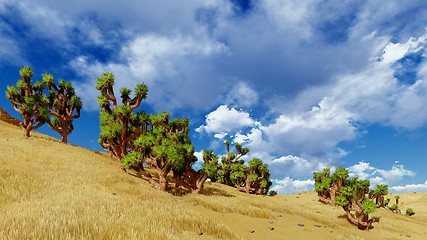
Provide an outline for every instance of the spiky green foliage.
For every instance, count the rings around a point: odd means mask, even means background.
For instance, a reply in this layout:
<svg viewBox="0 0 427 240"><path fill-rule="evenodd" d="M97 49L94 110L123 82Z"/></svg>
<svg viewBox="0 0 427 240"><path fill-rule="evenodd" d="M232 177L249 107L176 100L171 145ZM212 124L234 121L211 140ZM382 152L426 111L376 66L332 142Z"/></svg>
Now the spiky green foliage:
<svg viewBox="0 0 427 240"><path fill-rule="evenodd" d="M267 164L264 164L262 160L254 158L248 162L249 168L243 165L245 167L240 167L239 173L243 173L243 177L244 181L235 183L237 188L247 193L251 193L263 195L267 195L268 191L272 184L270 177L269 169Z"/></svg>
<svg viewBox="0 0 427 240"><path fill-rule="evenodd" d="M20 71L21 79L17 81L16 86L8 86L6 93L6 98L11 102L14 109L20 114L23 119L20 124L24 131L24 135L29 138L31 131L40 127L47 121L49 120L49 112L47 109L47 105L48 99L43 93L45 86L44 81L37 81L32 85L33 70L27 66L24 66Z"/></svg>
<svg viewBox="0 0 427 240"><path fill-rule="evenodd" d="M241 179L238 177L243 174L239 173L244 168L240 167L245 163L240 159L248 153L250 149L242 147L238 142L234 144L235 149L235 153L230 150L230 141L226 140L225 142L226 148L226 155L221 158L221 164L219 167L217 178L217 182L219 182L231 186L236 186L236 182L239 182ZM234 172L238 172L233 175L233 180L231 176Z"/></svg>
<svg viewBox="0 0 427 240"><path fill-rule="evenodd" d="M376 204L368 199L366 195L368 193L370 182L366 180L360 180L357 178L351 178L353 179L346 180L340 190L340 195L335 197L335 203L343 208L346 214L348 221L356 225L360 229L365 230L369 230L372 226L372 222L378 222L380 218L369 218L369 214L375 213L376 208Z"/></svg>
<svg viewBox="0 0 427 240"><path fill-rule="evenodd" d="M135 96L131 98L131 90L126 88L121 89L122 105L118 105L116 97L113 88L115 80L113 73L103 73L102 76L97 79L96 88L100 91L101 95L98 98L98 102L101 109L100 114L100 137L99 142L104 149L110 152L110 154L120 160L130 153L133 148L133 141L147 131L148 123L149 119L145 112L142 111L135 114L134 110L139 107L142 100L146 98L148 91L147 87L144 83L136 85Z"/></svg>
<svg viewBox="0 0 427 240"><path fill-rule="evenodd" d="M194 148L191 143L188 133L189 133L188 119L183 119L179 118L169 121L169 113L165 112L164 113L149 116L149 124L150 128L144 134L139 136L133 143L133 154L138 153L138 155L132 155L132 157L126 157L121 160L124 167L137 166L139 176L148 181L157 188L164 191L168 189L168 180L167 175L171 172L178 174L185 172L194 162ZM154 175L145 171L142 164L147 164L155 169Z"/></svg>
<svg viewBox="0 0 427 240"><path fill-rule="evenodd" d="M62 142L67 143L68 141L68 135L70 135L74 129L73 120L80 117L80 112L83 105L81 100L76 94L72 84L63 80L59 80L58 85L55 84L54 77L50 73L46 73L42 75L44 84L47 85L49 95L48 100L48 108L51 115L50 121L47 122L52 129L60 134L62 138Z"/></svg>
<svg viewBox="0 0 427 240"><path fill-rule="evenodd" d="M260 194L267 195L268 191L272 184L270 180L270 175L268 165L263 163L261 159L254 158L246 165L242 157L249 153L249 149L244 147L238 143L234 143L235 153L230 150L231 141L225 140L226 151L226 155L221 158L221 163L217 165L215 173L210 176L212 180L224 184L238 188L240 191L253 194Z"/></svg>
<svg viewBox="0 0 427 240"><path fill-rule="evenodd" d="M328 203L335 206L335 198L337 194L339 194L340 189L343 185L345 181L348 176L348 170L339 167L331 176L330 173L330 169L326 168L321 172L317 172L313 173L313 177L315 181L315 190L318 194L319 200L324 203Z"/></svg>
<svg viewBox="0 0 427 240"><path fill-rule="evenodd" d="M370 199L374 199L375 198L376 207L378 208L380 207L384 207L389 203L385 201L384 196L388 194L388 185L381 184L383 185L377 185L374 189L369 192L369 197Z"/></svg>
<svg viewBox="0 0 427 240"><path fill-rule="evenodd" d="M218 160L217 155L210 150L203 150L203 163L201 169L197 171L194 170L191 165L198 159L193 156L193 161L187 161L186 164L185 170L181 171L173 171L175 182L175 187L183 186L188 189L194 193L200 193L203 189L205 181L209 178L213 178L217 175L218 165Z"/></svg>

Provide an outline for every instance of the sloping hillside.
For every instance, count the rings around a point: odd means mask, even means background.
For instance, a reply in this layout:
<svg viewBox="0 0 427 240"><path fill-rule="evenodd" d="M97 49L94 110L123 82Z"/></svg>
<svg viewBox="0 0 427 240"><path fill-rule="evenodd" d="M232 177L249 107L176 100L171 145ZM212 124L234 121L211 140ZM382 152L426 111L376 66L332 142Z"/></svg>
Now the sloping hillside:
<svg viewBox="0 0 427 240"><path fill-rule="evenodd" d="M17 126L19 126L20 121L18 119L14 118L9 114L2 108L0 106L0 120L1 120L7 123Z"/></svg>
<svg viewBox="0 0 427 240"><path fill-rule="evenodd" d="M376 216L382 216L381 222L374 225L375 228L368 232L360 231L340 216L344 213L339 207L335 208L318 203L315 192L286 195L271 197L246 195L232 188L212 183L208 183L202 195L177 196L154 189L146 182L123 172L114 161L105 154L91 151L75 146L63 144L58 140L36 133L29 139L25 139L18 127L0 121L0 235L2 239L426 239L427 233L427 193L401 194L402 211L411 206L416 213L413 217L401 216L382 210L377 211Z"/></svg>

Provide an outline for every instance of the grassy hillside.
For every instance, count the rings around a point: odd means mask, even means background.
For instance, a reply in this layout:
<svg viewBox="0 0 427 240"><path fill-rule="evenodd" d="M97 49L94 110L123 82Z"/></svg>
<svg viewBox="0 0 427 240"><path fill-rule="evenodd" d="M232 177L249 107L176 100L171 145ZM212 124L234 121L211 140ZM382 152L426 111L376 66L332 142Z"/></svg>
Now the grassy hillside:
<svg viewBox="0 0 427 240"><path fill-rule="evenodd" d="M361 231L341 217L344 212L339 207L335 208L321 204L317 200L316 193L310 192L272 197L247 195L239 192L235 189L209 182L201 195L192 194L177 196L154 189L146 182L123 172L114 161L105 154L95 152L75 146L67 145L47 136L33 132L33 137L25 140L19 127L0 121L0 239L427 239L427 193L401 194L402 211L411 206L416 213L413 217L393 214L385 210L378 210L374 216L382 216L381 223L373 224L375 228L368 232Z"/></svg>

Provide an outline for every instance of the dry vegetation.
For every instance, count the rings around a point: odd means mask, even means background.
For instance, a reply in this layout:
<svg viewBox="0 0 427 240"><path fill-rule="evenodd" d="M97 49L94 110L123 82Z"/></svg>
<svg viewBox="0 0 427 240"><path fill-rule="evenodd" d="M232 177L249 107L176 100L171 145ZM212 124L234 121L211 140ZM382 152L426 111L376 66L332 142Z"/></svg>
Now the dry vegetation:
<svg viewBox="0 0 427 240"><path fill-rule="evenodd" d="M207 183L202 195L187 194L178 196L153 189L147 182L125 173L106 154L94 152L76 146L66 145L55 139L36 133L29 139L25 139L18 127L0 121L0 239L427 239L427 193L401 194L401 208L403 213L410 206L417 213L412 217L397 215L382 209L376 212L373 216L382 216L380 223L374 224L374 229L368 232L361 231L339 216L345 213L339 206L335 208L319 203L315 192L311 192L271 197L244 194L233 188L211 183Z"/></svg>

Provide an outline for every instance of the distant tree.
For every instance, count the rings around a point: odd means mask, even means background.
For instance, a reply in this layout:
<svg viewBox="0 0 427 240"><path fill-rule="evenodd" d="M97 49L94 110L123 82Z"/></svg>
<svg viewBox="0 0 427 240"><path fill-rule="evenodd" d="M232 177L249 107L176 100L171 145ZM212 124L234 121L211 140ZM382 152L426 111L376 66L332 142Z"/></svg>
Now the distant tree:
<svg viewBox="0 0 427 240"><path fill-rule="evenodd" d="M45 86L44 81L37 81L32 85L33 70L27 66L24 66L20 71L21 79L17 81L16 86L8 86L7 88L6 95L7 99L11 101L13 108L20 114L23 119L20 124L24 131L24 136L30 137L30 131L37 129L43 125L49 118L49 113L47 106L48 99L43 93Z"/></svg>
<svg viewBox="0 0 427 240"><path fill-rule="evenodd" d="M189 131L188 120L179 118L169 121L169 113L165 112L161 114L149 116L149 124L150 128L136 139L133 144L133 152L122 159L122 163L125 168L131 167L138 171L138 175L149 182L158 189L164 191L169 188L167 175L172 172L184 172L187 165L191 165L194 160L194 148L188 135ZM144 162L154 168L155 174L145 171L143 166Z"/></svg>
<svg viewBox="0 0 427 240"><path fill-rule="evenodd" d="M235 183L237 188L241 191L248 193L252 193L260 195L267 195L268 191L272 184L268 167L268 165L263 163L261 159L254 158L248 162L249 167L241 167L240 166L241 170L233 172L231 176L233 180L234 179L233 175L237 173L238 177L236 178L240 179L240 172L244 172L244 182L239 182L241 181Z"/></svg>
<svg viewBox="0 0 427 240"><path fill-rule="evenodd" d="M277 191L271 190L269 192L269 196L276 196L277 195Z"/></svg>
<svg viewBox="0 0 427 240"><path fill-rule="evenodd" d="M141 135L144 135L147 130L148 124L148 117L144 111L133 113L147 95L148 89L144 83L135 85L135 96L131 98L131 90L127 88L121 88L120 90L122 102L122 105L118 105L116 96L115 96L113 87L115 79L113 73L104 73L101 77L97 79L96 88L102 93L98 98L98 102L101 109L100 114L100 126L101 130L99 142L101 146L117 159L121 159L130 153L133 148L133 141Z"/></svg>
<svg viewBox="0 0 427 240"><path fill-rule="evenodd" d="M389 210L393 211L392 212L401 214L401 210L399 208L399 201L400 197L401 196L397 195L395 197L395 204L394 204L388 208L390 209Z"/></svg>
<svg viewBox="0 0 427 240"><path fill-rule="evenodd" d="M369 218L369 214L370 214L376 211L375 203L369 200L366 196L368 192L369 187L370 183L368 180L360 180L356 178L345 181L344 186L340 190L340 195L336 197L336 204L342 207L346 213L348 221L357 226L362 230L369 230L372 226L372 222L379 222L379 218Z"/></svg>
<svg viewBox="0 0 427 240"><path fill-rule="evenodd" d="M73 119L80 117L80 111L82 107L82 103L80 98L76 96L75 91L71 83L59 79L59 87L55 84L53 76L50 74L46 73L42 75L44 82L47 86L49 94L48 100L48 107L50 114L54 116L48 120L48 124L52 129L60 134L62 138L62 142L67 143L68 135L74 130Z"/></svg>
<svg viewBox="0 0 427 240"><path fill-rule="evenodd" d="M384 199L384 196L388 194L388 185L377 185L375 189L371 190L369 193L370 199L374 199L375 197L376 206L377 208L384 207L389 203Z"/></svg>
<svg viewBox="0 0 427 240"><path fill-rule="evenodd" d="M244 166L243 168L244 161L240 159L249 152L249 148L243 148L239 143L235 143L235 147L236 153L230 152L230 141L226 140L225 142L226 148L226 156L223 156L221 160L221 164L218 171L218 176L217 182L219 182L231 186L235 186L237 181L241 181L244 176ZM234 184L231 178L231 174L235 173L234 174Z"/></svg>

